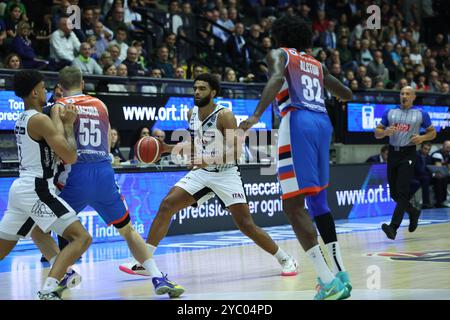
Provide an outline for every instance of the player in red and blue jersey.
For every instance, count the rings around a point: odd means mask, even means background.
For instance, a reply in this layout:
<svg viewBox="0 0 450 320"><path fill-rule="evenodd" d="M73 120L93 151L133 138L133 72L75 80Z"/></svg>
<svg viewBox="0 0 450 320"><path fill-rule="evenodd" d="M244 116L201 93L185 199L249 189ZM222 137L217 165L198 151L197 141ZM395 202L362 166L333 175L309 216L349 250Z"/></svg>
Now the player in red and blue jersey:
<svg viewBox="0 0 450 320"><path fill-rule="evenodd" d="M272 51L266 56L271 76L263 91L261 99L253 115L241 123L240 128L246 130L258 122L265 109L275 98L282 116L278 137L278 176L282 190L283 207L300 243L314 265L318 275L319 289L314 299L344 299L350 296L351 284L347 273L344 268L336 233L334 221L327 203L326 188L329 182L329 147L332 135L332 126L324 103L324 88L344 101L352 98L352 92L329 73L325 66L304 51L311 48L313 35L310 27L298 17L289 17L285 16L275 21L272 27L272 32L280 48ZM322 238L330 253L332 270L330 270L326 263L317 240L317 234L308 211L314 218ZM305 199L309 210L305 210Z"/></svg>
<svg viewBox="0 0 450 320"><path fill-rule="evenodd" d="M96 211L108 225L114 225L126 241L134 257L152 276L152 281L157 294L163 294L168 293L170 297L178 297L185 291L182 287L168 280L166 275L162 274L157 267L144 241L137 231L133 228L126 203L117 186L109 154L110 138L110 126L107 106L97 98L82 94L83 83L81 71L74 67L65 67L59 74L59 83L64 93L64 98L58 100L51 110L52 119L59 130L63 130L57 116L57 108L62 108L69 103L75 105L78 111L78 115L74 125L74 132L77 142L78 161L66 169L60 175L56 185L62 190L59 196L63 199L78 213L89 205Z"/></svg>

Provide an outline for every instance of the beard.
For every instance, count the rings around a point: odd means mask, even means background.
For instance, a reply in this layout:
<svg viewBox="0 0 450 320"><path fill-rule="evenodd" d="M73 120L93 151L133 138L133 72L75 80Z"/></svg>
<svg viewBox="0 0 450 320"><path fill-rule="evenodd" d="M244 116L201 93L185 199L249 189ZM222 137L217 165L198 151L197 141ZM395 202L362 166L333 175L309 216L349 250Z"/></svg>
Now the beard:
<svg viewBox="0 0 450 320"><path fill-rule="evenodd" d="M195 99L194 97L195 104L200 108L202 108L206 106L210 103L212 98L211 96L209 96L199 99Z"/></svg>

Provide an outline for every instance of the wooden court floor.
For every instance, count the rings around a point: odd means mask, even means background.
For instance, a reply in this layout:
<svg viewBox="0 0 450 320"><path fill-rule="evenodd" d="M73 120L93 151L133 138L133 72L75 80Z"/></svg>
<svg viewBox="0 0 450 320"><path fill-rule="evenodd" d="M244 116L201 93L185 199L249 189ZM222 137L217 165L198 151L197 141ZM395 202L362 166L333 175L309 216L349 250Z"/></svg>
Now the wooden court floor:
<svg viewBox="0 0 450 320"><path fill-rule="evenodd" d="M450 299L450 223L420 226L415 233L409 233L406 228L401 228L395 241L388 240L380 230L355 232L338 235L343 253L345 266L349 272L354 288L351 299ZM280 269L276 260L253 244L159 255L155 258L161 270L168 273L169 278L186 287L186 292L180 299L244 300L271 299L269 300L312 299L315 292L315 274L311 265L295 239L277 241L282 247L296 258L301 266L299 275L292 277L283 277L279 275ZM76 265L76 269L83 275L83 282L79 287L64 293L63 299L101 299L169 299L165 296L155 296L150 278L131 276L118 271L118 265L127 259L94 262L87 259ZM0 300L21 299L34 299L48 268L27 268L28 263L35 263L39 256L35 252L33 256L17 257L13 261L12 271L0 273Z"/></svg>

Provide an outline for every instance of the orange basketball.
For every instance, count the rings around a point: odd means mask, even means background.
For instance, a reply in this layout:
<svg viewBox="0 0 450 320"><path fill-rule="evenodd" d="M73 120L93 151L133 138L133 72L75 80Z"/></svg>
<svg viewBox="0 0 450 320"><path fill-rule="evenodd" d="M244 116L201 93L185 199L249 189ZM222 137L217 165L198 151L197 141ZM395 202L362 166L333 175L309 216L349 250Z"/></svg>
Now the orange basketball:
<svg viewBox="0 0 450 320"><path fill-rule="evenodd" d="M149 164L153 163L159 160L162 152L162 142L154 137L148 136L142 138L136 143L135 147L135 154L137 159L141 162Z"/></svg>

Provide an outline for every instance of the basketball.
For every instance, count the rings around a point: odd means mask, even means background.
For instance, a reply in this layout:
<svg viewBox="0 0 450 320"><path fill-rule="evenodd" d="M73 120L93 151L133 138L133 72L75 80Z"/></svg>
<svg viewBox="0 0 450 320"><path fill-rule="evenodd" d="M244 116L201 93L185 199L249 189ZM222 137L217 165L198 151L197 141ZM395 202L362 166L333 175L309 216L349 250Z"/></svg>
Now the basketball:
<svg viewBox="0 0 450 320"><path fill-rule="evenodd" d="M134 148L135 148L135 154L137 159L141 162L149 164L153 163L159 160L162 152L162 145L161 141L152 136L148 137L149 136L141 138L136 144Z"/></svg>

